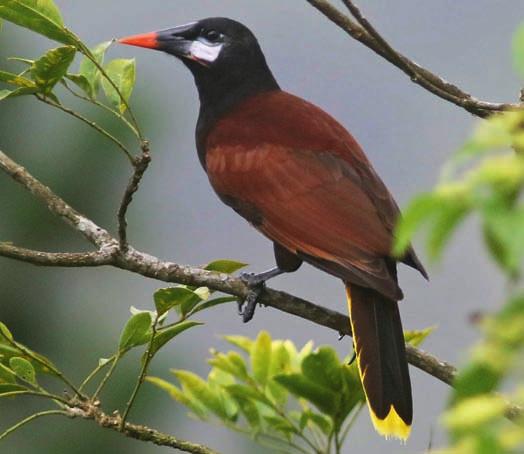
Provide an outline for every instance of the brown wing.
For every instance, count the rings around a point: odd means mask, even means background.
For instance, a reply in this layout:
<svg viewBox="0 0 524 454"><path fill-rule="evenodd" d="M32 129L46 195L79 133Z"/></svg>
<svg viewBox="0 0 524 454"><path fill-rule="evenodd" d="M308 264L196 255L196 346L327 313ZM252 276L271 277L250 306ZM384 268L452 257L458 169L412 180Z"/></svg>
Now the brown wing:
<svg viewBox="0 0 524 454"><path fill-rule="evenodd" d="M251 222L269 238L301 256L307 261L349 282L373 288L396 301L403 296L389 265L393 226L398 213L398 207L351 135L330 116L310 103L283 92L276 92L250 99L217 124L208 137L206 161L207 171L212 185L221 198Z"/></svg>

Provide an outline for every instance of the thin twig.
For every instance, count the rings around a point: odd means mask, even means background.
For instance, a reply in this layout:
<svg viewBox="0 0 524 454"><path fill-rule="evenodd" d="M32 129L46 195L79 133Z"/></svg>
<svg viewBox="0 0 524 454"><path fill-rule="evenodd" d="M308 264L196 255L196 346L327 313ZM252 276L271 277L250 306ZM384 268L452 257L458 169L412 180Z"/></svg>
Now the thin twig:
<svg viewBox="0 0 524 454"><path fill-rule="evenodd" d="M138 139L141 140L138 132L135 127L129 122L125 116L114 110L109 107L103 103L95 99L80 94L73 89L63 80L63 84L66 89L74 96L84 101L92 104L102 109L111 114L120 120L129 128Z"/></svg>
<svg viewBox="0 0 524 454"><path fill-rule="evenodd" d="M120 90L113 80L109 76L103 67L92 54L90 50L86 46L82 46L79 50L91 61L100 72L101 74L108 82L116 92L121 100L130 116L132 122L138 134L139 138L142 142L146 140L142 133L140 127L136 118L127 100L122 94Z"/></svg>
<svg viewBox="0 0 524 454"><path fill-rule="evenodd" d="M110 378L114 372L119 361L121 357L120 353L118 353L112 363L110 368L104 377L95 391L91 398L91 401L96 401L101 392Z"/></svg>
<svg viewBox="0 0 524 454"><path fill-rule="evenodd" d="M129 400L123 413L120 425L120 429L124 430L127 418L135 401L139 391L146 377L149 365L154 355L153 348L154 342L157 332L157 327L159 316L157 313L153 322L151 336L146 350L144 356L142 367L135 386Z"/></svg>
<svg viewBox="0 0 524 454"><path fill-rule="evenodd" d="M393 48L364 17L353 1L349 0L342 0L359 23L356 23L336 8L327 0L305 0L353 38L357 40L400 69L409 76L412 81L439 97L465 109L469 112L482 118L486 118L494 113L509 110L521 109L523 104L499 103L493 103L480 100L409 59Z"/></svg>
<svg viewBox="0 0 524 454"><path fill-rule="evenodd" d="M6 257L12 258L36 265L50 267L95 267L112 264L112 255L104 252L68 253L64 252L56 253L45 252L32 250L15 246L9 243L4 243L0 242L0 255Z"/></svg>
<svg viewBox="0 0 524 454"><path fill-rule="evenodd" d="M15 341L8 336L0 329L0 336L10 345L48 370L57 377L66 385L81 399L87 399L70 380L59 370L50 362L43 359L32 351L23 345ZM38 386L33 384L37 389L42 390Z"/></svg>
<svg viewBox="0 0 524 454"><path fill-rule="evenodd" d="M16 397L25 395L30 396L42 397L48 399L57 401L67 406L71 405L69 401L59 396L45 392L34 391L28 390L22 390L18 391L13 391L5 393L1 393L0 398Z"/></svg>
<svg viewBox="0 0 524 454"><path fill-rule="evenodd" d="M123 143L106 130L100 126L95 122L85 117L79 113L69 108L57 103L46 97L42 95L36 94L36 98L41 101L66 113L80 120L110 140L114 143L123 151L130 162L133 163L133 158L131 154Z"/></svg>
<svg viewBox="0 0 524 454"><path fill-rule="evenodd" d="M79 387L80 392L81 391L85 390L84 389L91 380L102 370L109 364L115 361L117 357L117 355L113 355L112 357L108 358L106 362L103 363L98 365L86 378L81 384Z"/></svg>
<svg viewBox="0 0 524 454"><path fill-rule="evenodd" d="M58 415L67 416L67 413L63 410L49 410L36 413L24 419L16 424L5 431L0 435L0 440L5 439L9 435L23 426L41 417L53 415Z"/></svg>
<svg viewBox="0 0 524 454"><path fill-rule="evenodd" d="M107 231L76 211L50 189L33 176L23 167L15 162L0 150L0 169L25 188L34 196L45 204L49 211L61 218L69 225L84 236L87 240L96 246L102 251L110 253L116 252L118 244Z"/></svg>
<svg viewBox="0 0 524 454"><path fill-rule="evenodd" d="M164 446L194 454L218 454L217 452L203 445L179 439L146 426L126 423L123 432L128 437L146 442L150 442L160 446ZM67 415L72 418L78 417L88 420L93 420L98 426L120 432L120 423L121 419L119 415L111 416L106 414L95 405L86 401L85 403L79 403L78 407L69 409Z"/></svg>
<svg viewBox="0 0 524 454"><path fill-rule="evenodd" d="M126 217L128 208L132 201L134 195L138 189L141 181L151 161L151 157L149 151L149 146L147 142L143 142L142 147L142 154L134 159L133 162L134 171L125 190L118 212L118 230L120 251L126 251L128 247L127 232L127 221Z"/></svg>

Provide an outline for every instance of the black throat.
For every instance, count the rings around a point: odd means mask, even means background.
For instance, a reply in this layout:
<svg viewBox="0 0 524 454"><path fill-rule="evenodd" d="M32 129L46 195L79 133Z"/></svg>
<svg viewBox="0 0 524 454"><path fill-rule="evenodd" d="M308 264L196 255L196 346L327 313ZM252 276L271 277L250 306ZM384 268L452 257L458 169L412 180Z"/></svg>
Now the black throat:
<svg viewBox="0 0 524 454"><path fill-rule="evenodd" d="M261 59L248 67L235 67L233 62L230 71L218 72L214 71L191 62L187 64L194 76L200 99L200 108L196 131L196 143L199 159L203 167L206 168L205 158L206 153L205 144L208 134L219 119L239 103L253 96L261 93L280 89L262 54Z"/></svg>

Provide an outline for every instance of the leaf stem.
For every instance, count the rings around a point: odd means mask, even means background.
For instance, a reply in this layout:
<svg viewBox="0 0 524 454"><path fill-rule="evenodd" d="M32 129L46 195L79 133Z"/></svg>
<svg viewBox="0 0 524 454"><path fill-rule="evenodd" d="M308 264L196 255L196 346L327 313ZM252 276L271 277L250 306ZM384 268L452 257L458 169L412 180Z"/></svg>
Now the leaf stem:
<svg viewBox="0 0 524 454"><path fill-rule="evenodd" d="M98 365L86 378L81 384L79 388L80 391L84 391L83 390L92 379L104 368L110 363L116 360L117 356L116 354L108 358L107 362Z"/></svg>
<svg viewBox="0 0 524 454"><path fill-rule="evenodd" d="M90 50L86 46L82 46L80 50L95 66L99 70L101 74L110 84L115 90L118 94L122 102L126 108L129 113L132 122L138 134L139 139L143 142L145 141L145 137L143 135L141 131L138 123L127 100L124 97L119 89L114 82L109 76L105 70L92 54Z"/></svg>
<svg viewBox="0 0 524 454"><path fill-rule="evenodd" d="M41 392L28 390L22 390L18 391L13 391L5 393L0 394L0 398L15 397L24 395L42 397L46 398L60 402L65 405L69 406L70 404L67 400L59 396L45 392Z"/></svg>
<svg viewBox="0 0 524 454"><path fill-rule="evenodd" d="M145 379L148 369L150 363L154 355L153 350L153 345L157 332L157 326L159 318L158 312L155 317L154 321L152 325L152 331L150 340L147 348L144 354L144 359L142 367L134 389L132 393L124 411L122 417L120 424L120 429L122 432L125 428L126 420L134 403L140 389Z"/></svg>
<svg viewBox="0 0 524 454"><path fill-rule="evenodd" d="M80 120L110 140L118 146L125 154L129 161L133 164L133 158L131 154L123 143L111 134L106 130L93 121L88 119L79 113L73 110L55 102L44 96L39 94L35 94L37 99L70 115Z"/></svg>
<svg viewBox="0 0 524 454"><path fill-rule="evenodd" d="M24 419L16 424L5 431L0 435L0 440L2 440L15 431L34 420L44 416L57 415L67 416L67 412L60 410L50 410L46 411L43 411L32 415Z"/></svg>
<svg viewBox="0 0 524 454"><path fill-rule="evenodd" d="M43 360L37 355L29 349L15 341L11 339L0 330L0 336L6 340L10 345L17 349L30 358L44 367L48 369L71 389L78 397L82 399L87 399L74 384L60 371L49 362ZM33 385L38 389L39 389L38 385Z"/></svg>
<svg viewBox="0 0 524 454"><path fill-rule="evenodd" d="M92 401L95 401L98 397L100 393L113 373L121 356L119 351L114 357L113 363L108 371L102 380L94 393L91 398ZM98 372L102 367L98 366L94 372ZM87 378L90 380L93 375L93 373ZM82 385L84 385L88 380L86 379Z"/></svg>
<svg viewBox="0 0 524 454"><path fill-rule="evenodd" d="M101 102L95 99L92 99L86 96L80 94L74 90L67 84L65 80L63 80L63 84L66 89L74 96L82 100L90 103L110 113L125 123L125 124L133 133L139 140L142 140L137 130L125 117Z"/></svg>

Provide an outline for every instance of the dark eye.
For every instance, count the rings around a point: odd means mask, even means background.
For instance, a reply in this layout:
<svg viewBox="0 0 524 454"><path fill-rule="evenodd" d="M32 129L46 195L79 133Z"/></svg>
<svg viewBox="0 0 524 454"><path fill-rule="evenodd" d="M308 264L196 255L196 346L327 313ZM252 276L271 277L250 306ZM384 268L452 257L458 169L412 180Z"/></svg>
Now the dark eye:
<svg viewBox="0 0 524 454"><path fill-rule="evenodd" d="M203 32L203 37L208 41L212 43L214 43L220 41L223 37L223 35L215 30L207 30Z"/></svg>

